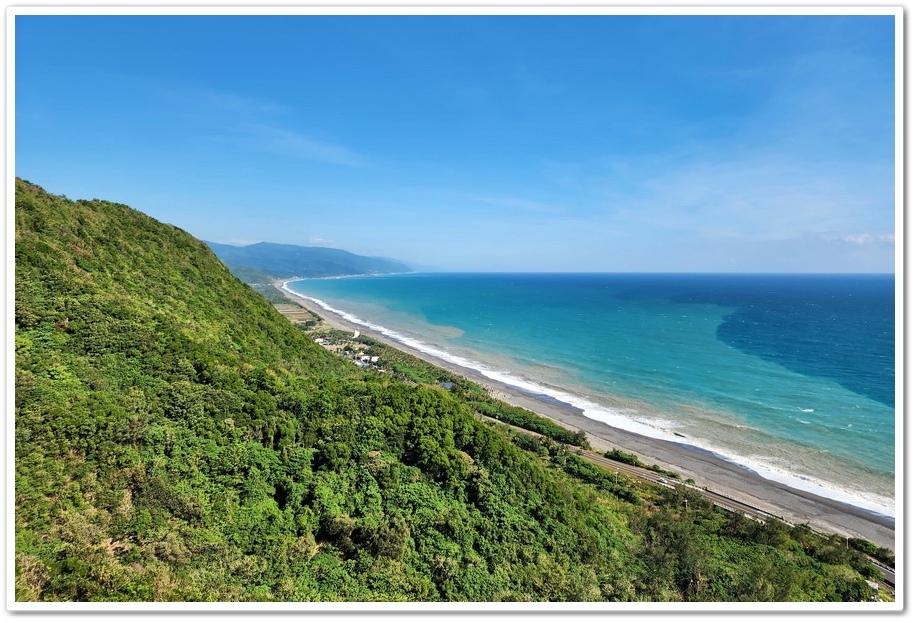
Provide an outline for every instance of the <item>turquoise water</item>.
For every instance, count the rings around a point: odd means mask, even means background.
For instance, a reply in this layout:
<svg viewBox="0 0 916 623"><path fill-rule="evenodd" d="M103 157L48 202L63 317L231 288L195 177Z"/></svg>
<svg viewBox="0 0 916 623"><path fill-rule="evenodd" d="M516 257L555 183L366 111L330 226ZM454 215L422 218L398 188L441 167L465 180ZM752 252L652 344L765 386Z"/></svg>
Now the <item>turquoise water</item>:
<svg viewBox="0 0 916 623"><path fill-rule="evenodd" d="M895 333L893 276L754 275L432 274L296 281L289 288L426 352L481 370L486 375L581 407L587 416L634 432L697 446L779 481L890 516L895 516Z"/></svg>

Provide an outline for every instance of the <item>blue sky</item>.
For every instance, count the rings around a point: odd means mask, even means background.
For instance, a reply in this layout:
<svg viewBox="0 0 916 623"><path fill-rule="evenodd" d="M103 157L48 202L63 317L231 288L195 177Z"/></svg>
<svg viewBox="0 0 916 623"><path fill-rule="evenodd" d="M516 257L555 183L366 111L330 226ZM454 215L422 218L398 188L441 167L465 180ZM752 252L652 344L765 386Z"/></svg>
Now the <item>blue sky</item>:
<svg viewBox="0 0 916 623"><path fill-rule="evenodd" d="M19 16L15 17L15 174L70 198L104 198L129 205L205 240L237 244L261 241L336 247L448 270L567 271L894 272L894 24L892 16L106 16Z"/></svg>

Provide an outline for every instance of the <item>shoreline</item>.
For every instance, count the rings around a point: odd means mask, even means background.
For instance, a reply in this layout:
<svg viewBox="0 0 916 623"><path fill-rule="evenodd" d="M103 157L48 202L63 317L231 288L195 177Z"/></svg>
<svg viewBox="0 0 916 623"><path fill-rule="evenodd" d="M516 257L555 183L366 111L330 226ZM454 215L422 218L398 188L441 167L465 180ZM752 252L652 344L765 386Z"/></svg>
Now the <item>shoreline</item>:
<svg viewBox="0 0 916 623"><path fill-rule="evenodd" d="M599 452L615 449L638 455L646 464L656 464L665 469L679 473L684 480L693 479L698 487L707 489L764 511L793 524L807 524L817 531L863 539L896 552L895 519L877 514L871 511L794 488L763 477L747 468L725 460L706 450L682 443L649 437L617 428L587 417L582 410L549 396L540 396L487 376L476 370L432 356L362 325L350 321L308 299L285 288L287 283L296 279L275 281L274 286L288 298L323 318L334 328L361 333L480 385L497 398L512 405L530 410L574 431L584 430L592 447Z"/></svg>

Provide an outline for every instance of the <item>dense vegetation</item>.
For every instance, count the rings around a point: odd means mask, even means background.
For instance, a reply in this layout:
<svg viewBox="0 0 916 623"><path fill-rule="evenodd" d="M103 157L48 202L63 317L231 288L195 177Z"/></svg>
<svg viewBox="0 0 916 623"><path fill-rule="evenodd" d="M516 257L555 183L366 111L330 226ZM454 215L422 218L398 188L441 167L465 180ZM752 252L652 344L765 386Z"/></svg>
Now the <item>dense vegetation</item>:
<svg viewBox="0 0 916 623"><path fill-rule="evenodd" d="M367 346L366 350L369 354L382 356L395 378L408 382L440 385L447 384L453 393L457 395L478 413L539 434L558 442L587 448L586 434L582 431L572 431L544 417L527 410L508 404L493 397L482 387L448 371L366 336L360 336L359 341ZM311 331L314 335L332 335L346 332L332 331L319 332Z"/></svg>
<svg viewBox="0 0 916 623"><path fill-rule="evenodd" d="M206 242L216 255L238 275L242 275L246 271L259 271L279 279L294 277L322 277L363 274L378 274L412 272L408 266L400 262L384 258L362 256L338 249L281 244L263 242L244 246L237 246Z"/></svg>
<svg viewBox="0 0 916 623"><path fill-rule="evenodd" d="M257 293L233 277L204 243L127 207L104 201L72 201L16 180L15 381L15 483L16 599L20 601L379 600L861 600L871 597L864 558L838 541L775 522L761 524L712 507L692 491L659 489L629 481L613 482L555 440L538 441L483 423L476 415L483 390L449 391L433 384L360 369L322 349Z"/></svg>

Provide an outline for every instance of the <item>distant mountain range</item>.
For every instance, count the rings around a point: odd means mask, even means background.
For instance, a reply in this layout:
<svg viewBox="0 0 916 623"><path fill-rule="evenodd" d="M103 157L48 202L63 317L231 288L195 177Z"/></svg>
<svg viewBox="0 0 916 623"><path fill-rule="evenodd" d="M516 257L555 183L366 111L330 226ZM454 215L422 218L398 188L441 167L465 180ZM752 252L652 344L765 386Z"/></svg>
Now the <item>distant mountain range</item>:
<svg viewBox="0 0 916 623"><path fill-rule="evenodd" d="M327 277L349 275L369 275L413 272L412 268L401 262L386 258L362 256L338 249L262 242L244 246L235 246L204 241L237 278L247 282L296 277Z"/></svg>

